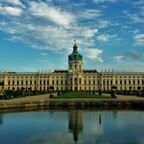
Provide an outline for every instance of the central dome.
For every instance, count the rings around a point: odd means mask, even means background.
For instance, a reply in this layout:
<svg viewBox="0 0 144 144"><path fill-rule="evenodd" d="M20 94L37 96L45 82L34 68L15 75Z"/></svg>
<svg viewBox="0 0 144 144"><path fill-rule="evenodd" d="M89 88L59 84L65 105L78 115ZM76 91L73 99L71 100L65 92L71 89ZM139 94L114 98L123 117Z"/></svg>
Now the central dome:
<svg viewBox="0 0 144 144"><path fill-rule="evenodd" d="M77 47L78 48L76 44L73 46L73 53L68 56L69 61L77 60L81 60L82 62L82 55L78 53Z"/></svg>

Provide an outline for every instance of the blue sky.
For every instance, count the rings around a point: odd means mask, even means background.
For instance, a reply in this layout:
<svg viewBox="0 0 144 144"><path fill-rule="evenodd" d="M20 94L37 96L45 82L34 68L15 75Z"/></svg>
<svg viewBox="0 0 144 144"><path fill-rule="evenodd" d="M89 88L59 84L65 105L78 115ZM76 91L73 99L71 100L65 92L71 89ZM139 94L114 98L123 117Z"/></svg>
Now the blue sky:
<svg viewBox="0 0 144 144"><path fill-rule="evenodd" d="M0 70L23 72L31 72L41 70L48 71L52 71L56 69L67 69L68 65L68 54L71 54L73 45L73 40L77 41L79 51L83 56L83 69L96 69L99 71L104 70L110 71L113 69L116 71L133 71L144 72L144 0L0 0Z"/></svg>

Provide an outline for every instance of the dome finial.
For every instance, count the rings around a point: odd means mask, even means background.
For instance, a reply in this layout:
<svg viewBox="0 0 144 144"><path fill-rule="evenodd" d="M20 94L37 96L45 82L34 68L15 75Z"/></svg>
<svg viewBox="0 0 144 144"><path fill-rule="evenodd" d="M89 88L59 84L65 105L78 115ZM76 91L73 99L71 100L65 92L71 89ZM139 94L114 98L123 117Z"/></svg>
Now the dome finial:
<svg viewBox="0 0 144 144"><path fill-rule="evenodd" d="M74 45L76 45L76 40L72 41L74 42Z"/></svg>
<svg viewBox="0 0 144 144"><path fill-rule="evenodd" d="M77 53L78 52L76 42L76 40L72 41L74 42L73 51L73 53Z"/></svg>

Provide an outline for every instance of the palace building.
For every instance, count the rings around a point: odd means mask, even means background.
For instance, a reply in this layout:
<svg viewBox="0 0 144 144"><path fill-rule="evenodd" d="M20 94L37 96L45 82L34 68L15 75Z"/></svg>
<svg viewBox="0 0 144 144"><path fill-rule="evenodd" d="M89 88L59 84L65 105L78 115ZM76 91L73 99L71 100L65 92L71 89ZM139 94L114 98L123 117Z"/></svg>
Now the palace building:
<svg viewBox="0 0 144 144"><path fill-rule="evenodd" d="M68 70L56 70L53 72L4 72L0 72L0 82L4 82L4 84L3 89L8 90L19 90L23 88L26 90L30 90L45 91L49 90L49 86L53 86L55 91L71 90L72 91L99 91L97 90L107 91L111 90L112 86L117 86L117 90L136 90L139 85L143 91L144 89L144 72L113 72L115 71L109 72L99 72L95 69L91 70L84 70L83 67L83 57L80 53L79 55L77 44L76 46L76 42L73 47L73 52L68 57Z"/></svg>

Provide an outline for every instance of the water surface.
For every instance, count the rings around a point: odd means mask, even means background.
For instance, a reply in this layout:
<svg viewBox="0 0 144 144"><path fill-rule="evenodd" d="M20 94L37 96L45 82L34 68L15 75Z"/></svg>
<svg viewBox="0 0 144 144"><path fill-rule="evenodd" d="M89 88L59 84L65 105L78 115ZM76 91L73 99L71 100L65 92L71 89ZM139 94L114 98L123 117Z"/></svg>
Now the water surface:
<svg viewBox="0 0 144 144"><path fill-rule="evenodd" d="M123 111L115 110L111 111L105 110L86 110L88 111L80 110L56 111L52 110L48 111L43 111L24 112L4 113L0 113L0 144L75 144L73 143L82 144L140 144L144 144L144 111L137 111L127 110Z"/></svg>

